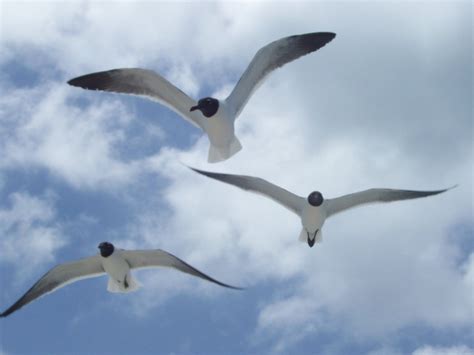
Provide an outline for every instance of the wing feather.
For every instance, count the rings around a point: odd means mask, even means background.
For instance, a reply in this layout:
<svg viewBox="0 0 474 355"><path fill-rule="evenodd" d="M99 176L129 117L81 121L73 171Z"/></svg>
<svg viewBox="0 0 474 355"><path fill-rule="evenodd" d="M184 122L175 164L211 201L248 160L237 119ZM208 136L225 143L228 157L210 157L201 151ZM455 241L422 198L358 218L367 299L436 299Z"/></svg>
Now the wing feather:
<svg viewBox="0 0 474 355"><path fill-rule="evenodd" d="M403 200L420 198L440 194L453 188L454 186L446 189L429 191L404 190L376 188L366 190L346 195L332 199L327 199L326 202L327 215L328 217L332 215L354 207L366 204L398 201Z"/></svg>
<svg viewBox="0 0 474 355"><path fill-rule="evenodd" d="M242 175L225 174L219 173L209 172L193 168L189 168L198 173L206 176L238 187L245 190L260 194L271 199L287 208L298 215L300 215L305 203L305 199L289 191L271 183L263 179L250 176Z"/></svg>
<svg viewBox="0 0 474 355"><path fill-rule="evenodd" d="M105 273L99 256L94 256L72 262L61 264L51 269L44 275L17 301L0 315L0 317L5 317L38 298L43 296L80 279L95 277Z"/></svg>
<svg viewBox="0 0 474 355"><path fill-rule="evenodd" d="M99 90L120 93L131 94L150 98L166 106L176 112L195 126L201 127L202 118L199 112L190 112L190 108L197 103L183 92L163 77L152 70L137 68L124 68L100 72L92 73L69 80L68 84L90 90Z"/></svg>
<svg viewBox="0 0 474 355"><path fill-rule="evenodd" d="M174 268L180 271L203 279L217 284L224 287L235 289L241 289L241 288L232 286L221 282L207 275L175 256L161 249L157 249L153 250L126 250L122 251L122 254L128 262L132 269L150 268L159 267L169 267Z"/></svg>
<svg viewBox="0 0 474 355"><path fill-rule="evenodd" d="M257 52L226 101L233 111L236 118L239 114L253 93L270 73L274 70L300 57L315 51L319 49L331 41L336 35L330 32L317 32L291 36L280 39L270 43L262 48Z"/></svg>

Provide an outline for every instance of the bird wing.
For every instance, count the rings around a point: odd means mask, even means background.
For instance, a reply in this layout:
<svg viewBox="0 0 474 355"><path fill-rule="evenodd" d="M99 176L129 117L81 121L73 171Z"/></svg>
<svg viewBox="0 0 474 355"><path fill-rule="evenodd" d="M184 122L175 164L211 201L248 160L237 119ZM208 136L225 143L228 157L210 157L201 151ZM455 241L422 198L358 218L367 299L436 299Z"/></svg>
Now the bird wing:
<svg viewBox="0 0 474 355"><path fill-rule="evenodd" d="M193 170L198 173L206 176L238 187L245 190L254 192L270 198L300 216L302 210L305 204L305 199L263 179L249 176L217 173L209 172L191 168Z"/></svg>
<svg viewBox="0 0 474 355"><path fill-rule="evenodd" d="M113 92L130 94L147 97L160 103L175 111L195 126L202 128L202 118L199 112L190 112L190 108L197 103L183 92L163 77L152 70L137 68L125 68L93 73L69 80L67 84L91 90L99 90Z"/></svg>
<svg viewBox="0 0 474 355"><path fill-rule="evenodd" d="M319 49L332 40L336 35L330 32L319 32L315 33L310 33L286 37L270 43L262 48L257 52L230 95L227 97L226 102L233 111L236 118L239 114L253 93L259 86L270 72L296 59Z"/></svg>
<svg viewBox="0 0 474 355"><path fill-rule="evenodd" d="M327 214L328 217L332 215L357 206L372 203L389 202L402 200L413 199L430 196L442 193L455 187L455 186L449 188L440 190L428 191L403 190L375 188L346 195L332 199L327 199L325 202Z"/></svg>
<svg viewBox="0 0 474 355"><path fill-rule="evenodd" d="M0 317L5 317L36 299L54 291L71 283L79 280L98 276L105 273L99 256L94 256L72 262L61 264L51 269L43 276L17 301L0 315Z"/></svg>
<svg viewBox="0 0 474 355"><path fill-rule="evenodd" d="M131 251L123 250L122 254L129 264L132 269L163 267L171 267L183 272L206 280L217 284L224 287L235 289L241 289L241 288L232 286L221 282L214 279L198 270L177 257L163 250L157 249L153 250L135 250Z"/></svg>

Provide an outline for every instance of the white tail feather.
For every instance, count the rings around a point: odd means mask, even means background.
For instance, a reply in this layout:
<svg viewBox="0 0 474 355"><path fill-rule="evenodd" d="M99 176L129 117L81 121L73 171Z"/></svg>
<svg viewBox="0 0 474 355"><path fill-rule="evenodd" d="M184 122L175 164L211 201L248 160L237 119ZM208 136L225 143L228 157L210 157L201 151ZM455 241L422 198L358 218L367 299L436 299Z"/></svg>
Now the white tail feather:
<svg viewBox="0 0 474 355"><path fill-rule="evenodd" d="M109 278L107 288L108 291L114 293L125 293L132 292L138 290L141 286L141 285L136 279L131 276L131 274L128 274L126 278L127 279L128 287L126 288L123 282L118 283L115 279Z"/></svg>
<svg viewBox="0 0 474 355"><path fill-rule="evenodd" d="M307 232L305 228L302 228L302 229L299 236L299 241L305 243L307 242L308 238ZM320 228L316 234L315 243L322 243L323 238L322 235L322 231Z"/></svg>
<svg viewBox="0 0 474 355"><path fill-rule="evenodd" d="M301 232L300 233L299 238L298 238L300 242L306 243L307 241L307 237L308 239L307 233L305 228L302 228Z"/></svg>
<svg viewBox="0 0 474 355"><path fill-rule="evenodd" d="M208 160L209 163L214 163L226 160L241 150L242 146L239 140L235 136L230 144L230 145L224 148L215 146L211 144L209 149Z"/></svg>

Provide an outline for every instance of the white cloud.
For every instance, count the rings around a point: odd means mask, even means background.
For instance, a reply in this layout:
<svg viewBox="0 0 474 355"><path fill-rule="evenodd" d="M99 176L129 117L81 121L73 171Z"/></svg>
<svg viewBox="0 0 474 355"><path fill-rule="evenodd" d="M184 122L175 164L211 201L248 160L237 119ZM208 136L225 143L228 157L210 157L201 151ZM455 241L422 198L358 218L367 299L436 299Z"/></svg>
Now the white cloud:
<svg viewBox="0 0 474 355"><path fill-rule="evenodd" d="M54 205L54 196L46 194L44 197L36 197L24 192L18 192L8 196L11 206L0 210L0 233L2 237L0 240L0 262L13 265L20 280L22 280L39 267L54 260L55 256L55 252L65 245L67 241L62 234L62 230L61 226L55 219L57 214Z"/></svg>
<svg viewBox="0 0 474 355"><path fill-rule="evenodd" d="M474 355L474 349L468 347L464 345L455 346L449 347L435 347L427 345L414 351L412 355Z"/></svg>
<svg viewBox="0 0 474 355"><path fill-rule="evenodd" d="M417 323L433 328L462 327L472 322L473 250L462 250L453 232L460 224L472 229L472 128L469 90L465 49L458 37L466 32L465 8L409 4L398 6L351 7L326 3L289 5L279 3L269 9L268 4L211 4L196 16L197 4L186 6L147 3L137 7L127 3L68 3L60 11L56 4L36 4L26 12L13 1L4 5L2 53L32 52L48 56L38 63L33 55L27 64L45 78L49 74L42 62L49 61L67 78L91 71L136 65L157 69L191 95L203 94L201 88L222 94L229 91L229 83L236 80L259 46L288 34L331 29L339 34L329 46L280 70L257 91L237 122L237 132L245 148L230 160L218 165L206 165L208 139L200 138L187 153L164 147L159 153L127 163L117 147L129 141L128 130L132 117L119 97L112 102L102 96L80 108L70 101L83 94L56 84L40 84L37 88L12 90L2 97L2 150L7 153L1 164L4 168L42 166L74 186L107 188L111 184L136 182L140 171L157 172L169 179L169 185L161 191L150 190L145 210L136 213L125 240L116 242L124 247L158 247L168 250L223 282L258 287L262 281L271 281L278 291L260 307L255 334L269 337L275 351L284 351L306 338L336 329L344 336L360 339L397 335L401 329ZM327 198L371 187L434 189L460 183L458 188L436 197L350 211L325 223L323 244L312 249L296 241L300 226L297 217L274 203L192 173L177 162L177 158L199 168L260 176L302 195L319 188ZM227 292L171 271L142 273L139 277L147 287L133 298L136 312L143 313L179 293L215 296Z"/></svg>
<svg viewBox="0 0 474 355"><path fill-rule="evenodd" d="M439 101L444 94L435 90L419 103L409 98L432 85L431 79L420 77L409 85L403 84L420 68L415 66L387 85L386 81L393 73L370 75L370 85L364 84L364 63L344 61L345 70L329 60L342 61L341 57L334 58L329 51L347 52L343 45L351 47L341 34L331 45L311 57L283 68L257 92L237 122L237 131L245 149L230 160L218 165L206 165L207 141L201 138L189 152L180 154L180 159L190 165L214 171L248 174L265 178L303 196L317 188L328 198L371 187L434 189L460 183L459 187L443 195L422 200L375 206L351 211L327 221L324 230L325 242L320 246L310 249L296 241L300 226L297 217L272 202L192 173L181 166L169 150L149 159L150 169L161 172L172 181L163 196L172 213L163 217L156 212L150 213L151 225L136 222L144 228L134 236L138 244L179 251L180 256L225 281L257 287L262 281L273 280L277 288L285 288L288 281L296 284L290 291L277 294L260 308L256 335L273 339L274 351L284 351L307 337L338 329L342 334L362 341L395 334L414 323L439 329L447 327L465 327L472 319L471 251L462 249L452 238L453 230L463 224L471 225L472 155L466 154L472 146L471 133L464 129L469 126L469 101L461 101L457 124L444 123L444 113L453 109L449 101ZM393 47L387 46L385 56L395 55L402 46L401 41ZM379 51L367 50L370 45L357 51L367 57L380 55ZM432 63L436 68L445 70L444 59ZM437 108L426 117L425 103ZM455 38L458 29L450 24L448 33ZM339 74L331 74L335 64ZM380 44L387 39L373 38Z"/></svg>
<svg viewBox="0 0 474 355"><path fill-rule="evenodd" d="M0 117L2 124L0 131L2 140L0 144L4 153L0 166L6 168L34 166L48 169L52 174L61 177L75 187L104 187L129 181L137 171L137 163L132 162L126 163L119 158L115 147L125 139L125 128L131 118L119 102L103 100L84 109L72 104L71 101L74 97L70 89L63 84L51 83L32 88L11 90L0 99L3 107Z"/></svg>

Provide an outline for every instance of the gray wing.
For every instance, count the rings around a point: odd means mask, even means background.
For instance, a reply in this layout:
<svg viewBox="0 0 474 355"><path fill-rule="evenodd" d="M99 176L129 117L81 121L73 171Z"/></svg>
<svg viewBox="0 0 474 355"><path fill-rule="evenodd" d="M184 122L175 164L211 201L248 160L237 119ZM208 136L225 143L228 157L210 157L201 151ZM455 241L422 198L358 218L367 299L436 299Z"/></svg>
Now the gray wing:
<svg viewBox="0 0 474 355"><path fill-rule="evenodd" d="M157 249L153 250L123 250L122 254L129 264L132 269L163 267L171 267L183 272L206 280L217 284L224 287L235 289L241 289L241 288L232 286L221 282L214 279L198 270L177 257L163 250Z"/></svg>
<svg viewBox="0 0 474 355"><path fill-rule="evenodd" d="M190 108L197 103L183 92L163 77L151 70L136 68L123 68L89 74L69 80L67 84L91 90L98 90L144 96L155 100L173 110L194 125L200 127L202 118L199 112L190 112Z"/></svg>
<svg viewBox="0 0 474 355"><path fill-rule="evenodd" d="M388 202L420 198L439 194L451 189L455 186L442 190L424 191L407 190L385 189L375 188L350 194L332 199L327 199L325 204L328 217L345 210L361 205L373 203Z"/></svg>
<svg viewBox="0 0 474 355"><path fill-rule="evenodd" d="M305 199L263 179L244 175L237 175L217 173L209 172L200 170L193 168L189 168L198 173L217 180L236 186L244 190L251 191L267 197L282 205L299 216L305 204Z"/></svg>
<svg viewBox="0 0 474 355"><path fill-rule="evenodd" d="M239 81L226 101L228 105L233 111L236 118L239 114L253 93L263 81L268 74L274 70L300 57L315 51L321 48L333 39L336 35L330 32L319 32L315 33L310 33L282 38L267 45L258 51L241 77Z"/></svg>
<svg viewBox="0 0 474 355"><path fill-rule="evenodd" d="M0 317L5 317L38 298L43 296L80 279L95 277L105 273L99 256L92 256L94 257L85 258L80 260L59 265L53 268L42 277L17 301L0 315Z"/></svg>

